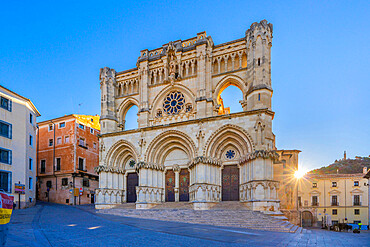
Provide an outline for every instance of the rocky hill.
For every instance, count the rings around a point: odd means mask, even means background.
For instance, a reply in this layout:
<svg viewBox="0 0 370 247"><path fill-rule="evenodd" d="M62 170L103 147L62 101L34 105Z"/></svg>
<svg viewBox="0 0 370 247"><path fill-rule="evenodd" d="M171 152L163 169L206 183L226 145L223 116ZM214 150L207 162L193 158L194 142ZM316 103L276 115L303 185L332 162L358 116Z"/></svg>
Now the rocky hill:
<svg viewBox="0 0 370 247"><path fill-rule="evenodd" d="M356 157L356 159L348 159L336 161L328 166L319 168L320 169L315 169L309 172L309 174L319 174L317 175L326 174L336 174L338 169L338 174L347 174L362 173L363 171L363 167L368 167L366 168L370 169L370 158L368 157Z"/></svg>

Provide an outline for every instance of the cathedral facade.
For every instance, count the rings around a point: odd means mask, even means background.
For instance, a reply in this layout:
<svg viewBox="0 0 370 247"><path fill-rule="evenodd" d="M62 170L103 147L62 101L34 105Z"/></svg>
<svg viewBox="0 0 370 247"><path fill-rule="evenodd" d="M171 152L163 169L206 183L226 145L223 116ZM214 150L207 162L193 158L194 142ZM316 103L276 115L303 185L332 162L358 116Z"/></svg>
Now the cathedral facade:
<svg viewBox="0 0 370 247"><path fill-rule="evenodd" d="M202 32L190 39L173 41L153 50L142 50L137 61L137 67L121 72L106 67L100 70L101 102L101 129L99 166L95 168L99 175L99 187L96 191L96 208L108 208L125 203L136 203L137 209L147 209L164 202L188 201L194 204L194 209L207 209L221 201L239 201L252 210L267 211L279 211L279 182L274 179L274 166L279 158L275 145L275 137L272 131L272 124L274 113L271 108L272 89L271 82L271 68L272 24L264 20L258 23L253 23L242 38L218 45L214 44L211 37ZM244 96L240 101L243 111L230 114L229 108L224 106L220 93L230 85L238 87ZM134 104L138 107L138 128L133 130L125 130L126 113Z"/></svg>

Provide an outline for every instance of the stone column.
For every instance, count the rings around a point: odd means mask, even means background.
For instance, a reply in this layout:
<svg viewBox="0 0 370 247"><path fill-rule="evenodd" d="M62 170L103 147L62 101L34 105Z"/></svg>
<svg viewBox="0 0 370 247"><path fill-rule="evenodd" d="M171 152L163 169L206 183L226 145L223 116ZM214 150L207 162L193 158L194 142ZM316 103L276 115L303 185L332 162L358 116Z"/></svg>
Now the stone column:
<svg viewBox="0 0 370 247"><path fill-rule="evenodd" d="M173 168L174 173L175 171L175 186L174 190L175 194L175 202L179 202L179 185L180 183L179 178L180 180L179 176L180 168L178 165L174 165Z"/></svg>

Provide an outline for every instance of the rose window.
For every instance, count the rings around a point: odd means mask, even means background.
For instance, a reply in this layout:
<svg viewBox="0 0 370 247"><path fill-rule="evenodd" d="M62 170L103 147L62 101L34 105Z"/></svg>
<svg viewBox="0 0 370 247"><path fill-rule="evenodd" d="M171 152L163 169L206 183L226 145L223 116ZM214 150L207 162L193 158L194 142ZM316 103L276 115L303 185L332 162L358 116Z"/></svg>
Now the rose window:
<svg viewBox="0 0 370 247"><path fill-rule="evenodd" d="M183 108L185 103L185 99L183 94L180 92L177 91L169 93L166 97L165 97L163 105L163 108L166 113L170 115L178 114Z"/></svg>
<svg viewBox="0 0 370 247"><path fill-rule="evenodd" d="M235 156L235 151L233 150L228 150L226 153L226 158L229 159L233 159Z"/></svg>

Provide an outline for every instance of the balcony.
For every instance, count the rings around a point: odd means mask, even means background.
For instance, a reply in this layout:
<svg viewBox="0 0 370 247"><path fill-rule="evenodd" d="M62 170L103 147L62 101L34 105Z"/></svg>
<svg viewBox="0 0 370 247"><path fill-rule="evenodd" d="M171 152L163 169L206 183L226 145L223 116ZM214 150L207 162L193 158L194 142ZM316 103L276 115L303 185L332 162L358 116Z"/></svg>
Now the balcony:
<svg viewBox="0 0 370 247"><path fill-rule="evenodd" d="M353 206L362 206L362 203L360 202L355 202L354 201Z"/></svg>
<svg viewBox="0 0 370 247"><path fill-rule="evenodd" d="M339 206L339 203L337 202L331 202L331 206Z"/></svg>
<svg viewBox="0 0 370 247"><path fill-rule="evenodd" d="M312 202L311 206L319 206L319 203L317 202Z"/></svg>
<svg viewBox="0 0 370 247"><path fill-rule="evenodd" d="M85 149L88 149L88 147L84 145L80 144L78 146Z"/></svg>

